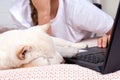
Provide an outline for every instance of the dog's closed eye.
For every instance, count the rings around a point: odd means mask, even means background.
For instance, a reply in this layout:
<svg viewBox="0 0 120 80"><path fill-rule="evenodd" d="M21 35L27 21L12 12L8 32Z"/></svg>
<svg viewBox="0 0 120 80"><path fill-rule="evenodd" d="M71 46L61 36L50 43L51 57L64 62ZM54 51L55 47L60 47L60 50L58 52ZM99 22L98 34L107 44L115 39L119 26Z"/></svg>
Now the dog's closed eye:
<svg viewBox="0 0 120 80"><path fill-rule="evenodd" d="M31 51L32 48L29 46L20 46L17 51L16 54L17 52L17 56L20 60L24 60L25 59L25 55L30 51Z"/></svg>

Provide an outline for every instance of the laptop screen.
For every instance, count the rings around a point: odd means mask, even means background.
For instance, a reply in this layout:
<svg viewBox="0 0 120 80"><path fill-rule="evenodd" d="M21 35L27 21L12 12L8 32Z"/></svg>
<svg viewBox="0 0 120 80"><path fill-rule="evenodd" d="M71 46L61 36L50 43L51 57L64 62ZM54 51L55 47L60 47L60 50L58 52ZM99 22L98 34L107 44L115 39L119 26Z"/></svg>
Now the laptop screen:
<svg viewBox="0 0 120 80"><path fill-rule="evenodd" d="M110 42L108 46L108 50L106 51L108 51L106 56L106 60L105 60L103 73L108 73L113 72L119 70L120 70L120 4L119 4L117 12L114 23L111 37Z"/></svg>

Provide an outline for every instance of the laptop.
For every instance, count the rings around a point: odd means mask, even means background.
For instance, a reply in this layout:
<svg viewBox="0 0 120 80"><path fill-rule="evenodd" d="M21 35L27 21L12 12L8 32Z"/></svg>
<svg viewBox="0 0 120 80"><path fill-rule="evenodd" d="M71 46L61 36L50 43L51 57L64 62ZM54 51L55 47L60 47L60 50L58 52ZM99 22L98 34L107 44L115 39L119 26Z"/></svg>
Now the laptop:
<svg viewBox="0 0 120 80"><path fill-rule="evenodd" d="M99 48L96 46L97 47L92 47L88 48L86 52L78 53L77 54L75 57L71 58L65 58L66 62L67 63L78 64L78 65L92 69L103 74L111 73L116 71L120 70L120 2L118 8L114 23L112 32L110 41L106 49Z"/></svg>

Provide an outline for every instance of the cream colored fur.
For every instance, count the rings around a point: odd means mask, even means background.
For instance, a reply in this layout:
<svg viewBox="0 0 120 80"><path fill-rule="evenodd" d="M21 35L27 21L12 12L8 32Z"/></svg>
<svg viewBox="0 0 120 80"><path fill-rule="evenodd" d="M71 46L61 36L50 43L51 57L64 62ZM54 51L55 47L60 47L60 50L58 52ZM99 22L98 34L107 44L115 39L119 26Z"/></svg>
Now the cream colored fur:
<svg viewBox="0 0 120 80"><path fill-rule="evenodd" d="M32 27L28 29L24 30L13 30L5 32L1 34L0 35L0 68L1 70L5 69L18 68L23 67L40 66L56 64L59 64L63 62L63 57L70 57L75 56L78 51L82 48L85 48L87 45L79 43L72 43L68 41L58 38L53 37L46 34L46 32L49 26L49 24L47 24L45 25Z"/></svg>

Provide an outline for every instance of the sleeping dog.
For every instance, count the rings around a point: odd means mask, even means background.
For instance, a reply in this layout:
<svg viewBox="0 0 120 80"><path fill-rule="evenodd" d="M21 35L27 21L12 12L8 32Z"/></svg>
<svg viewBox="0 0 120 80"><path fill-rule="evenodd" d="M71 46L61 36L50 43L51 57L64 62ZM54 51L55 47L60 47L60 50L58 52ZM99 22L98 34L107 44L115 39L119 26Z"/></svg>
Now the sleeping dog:
<svg viewBox="0 0 120 80"><path fill-rule="evenodd" d="M46 25L32 27L28 29L22 30L12 30L5 32L1 34L0 35L0 70L9 69L25 67L39 66L50 65L63 63L64 61L63 57L70 57L75 56L78 51L82 48L84 48L88 45L79 43L74 43L58 38L50 36L46 33L46 32L50 25L48 24L44 24Z"/></svg>

